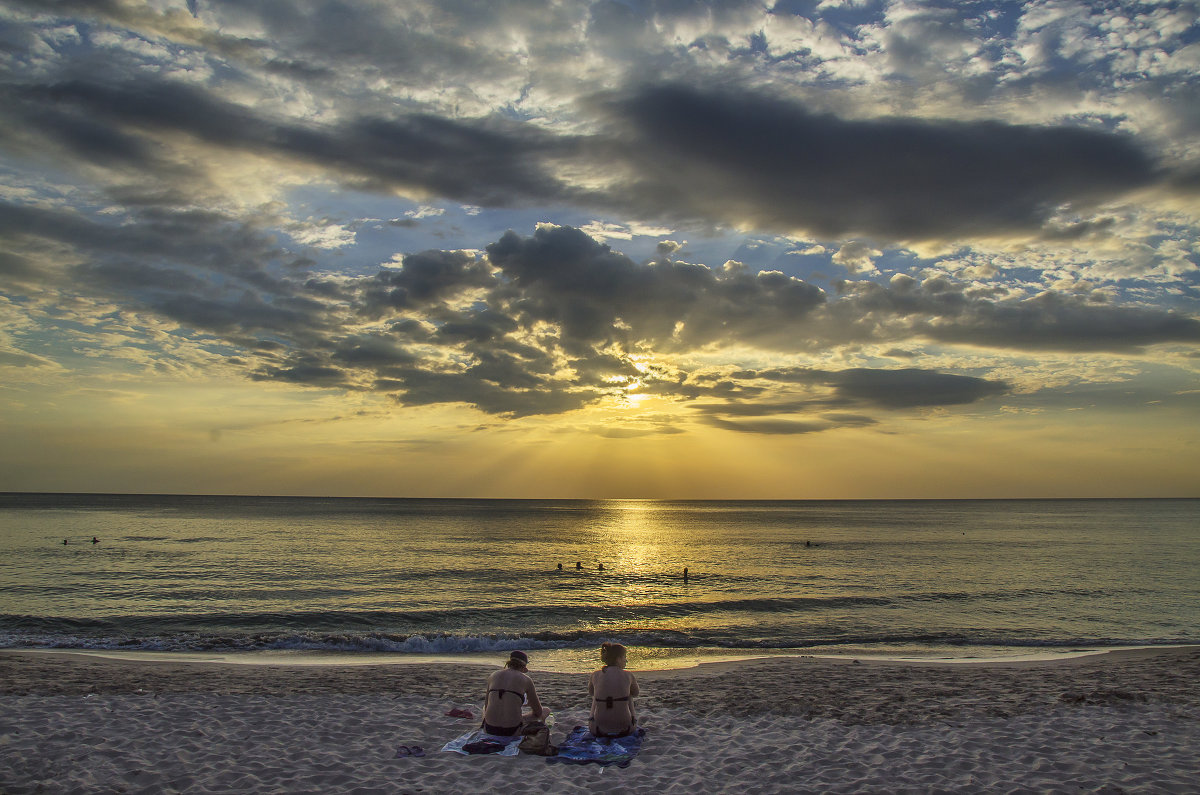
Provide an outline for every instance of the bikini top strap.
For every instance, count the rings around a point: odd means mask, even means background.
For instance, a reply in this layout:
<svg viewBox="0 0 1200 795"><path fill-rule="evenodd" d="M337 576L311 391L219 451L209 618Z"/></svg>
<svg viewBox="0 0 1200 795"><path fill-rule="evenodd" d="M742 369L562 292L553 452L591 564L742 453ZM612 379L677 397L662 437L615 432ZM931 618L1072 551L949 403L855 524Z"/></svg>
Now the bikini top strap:
<svg viewBox="0 0 1200 795"><path fill-rule="evenodd" d="M629 701L631 696L619 697L608 696L604 698L596 698L595 701L599 703L604 703L607 709L612 709L614 702L625 701Z"/></svg>
<svg viewBox="0 0 1200 795"><path fill-rule="evenodd" d="M501 699L505 693L510 693L515 696L523 698L525 694L519 693L521 692L500 688L493 688L488 690L489 695L492 692L496 692L500 693Z"/></svg>

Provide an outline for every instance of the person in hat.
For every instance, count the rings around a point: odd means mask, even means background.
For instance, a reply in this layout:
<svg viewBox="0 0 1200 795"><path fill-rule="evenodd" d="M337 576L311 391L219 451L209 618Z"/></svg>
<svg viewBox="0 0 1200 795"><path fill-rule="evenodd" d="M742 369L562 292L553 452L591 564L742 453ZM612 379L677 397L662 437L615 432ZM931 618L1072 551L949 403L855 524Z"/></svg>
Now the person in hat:
<svg viewBox="0 0 1200 795"><path fill-rule="evenodd" d="M502 736L513 736L520 732L524 722L544 719L550 712L540 704L532 679L527 673L528 657L523 651L513 651L502 669L495 671L488 677L483 716L483 729L490 734ZM522 706L529 705L530 713L522 715Z"/></svg>

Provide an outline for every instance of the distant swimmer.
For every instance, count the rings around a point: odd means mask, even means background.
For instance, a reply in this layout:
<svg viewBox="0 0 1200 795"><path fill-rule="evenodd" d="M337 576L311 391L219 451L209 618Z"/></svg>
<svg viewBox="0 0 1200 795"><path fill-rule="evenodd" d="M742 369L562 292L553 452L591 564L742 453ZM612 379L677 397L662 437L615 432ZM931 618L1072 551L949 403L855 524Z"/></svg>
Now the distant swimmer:
<svg viewBox="0 0 1200 795"><path fill-rule="evenodd" d="M683 579L685 583L688 581L689 573L688 567L685 567L683 571Z"/></svg>
<svg viewBox="0 0 1200 795"><path fill-rule="evenodd" d="M604 570L604 566L603 563L600 563L598 567L598 570L602 571Z"/></svg>
<svg viewBox="0 0 1200 795"><path fill-rule="evenodd" d="M97 537L93 536L91 543L95 544L99 544L99 540Z"/></svg>
<svg viewBox="0 0 1200 795"><path fill-rule="evenodd" d="M63 545L68 545L68 540L66 539L63 540Z"/></svg>
<svg viewBox="0 0 1200 795"><path fill-rule="evenodd" d="M582 563L577 561L575 569L580 570L582 569Z"/></svg>
<svg viewBox="0 0 1200 795"><path fill-rule="evenodd" d="M806 540L805 544L806 548L812 546L812 542Z"/></svg>
<svg viewBox="0 0 1200 795"><path fill-rule="evenodd" d="M563 569L563 565L561 562L557 564L557 570L562 571Z"/></svg>

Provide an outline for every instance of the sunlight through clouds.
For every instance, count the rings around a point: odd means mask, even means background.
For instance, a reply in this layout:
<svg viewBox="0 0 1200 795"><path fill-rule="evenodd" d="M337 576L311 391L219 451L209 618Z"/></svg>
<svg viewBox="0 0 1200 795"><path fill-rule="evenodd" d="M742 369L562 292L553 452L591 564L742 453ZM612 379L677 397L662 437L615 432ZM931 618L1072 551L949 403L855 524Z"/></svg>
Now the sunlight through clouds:
<svg viewBox="0 0 1200 795"><path fill-rule="evenodd" d="M1200 27L1188 2L1101 6L1036 0L1016 4L669 2L333 3L318 0L83 3L0 0L4 47L0 131L0 407L7 450L38 448L30 465L12 456L2 471L11 489L295 492L459 496L749 497L1194 494L1200 359L1200 115L1195 114ZM130 395L153 395L153 411L130 410Z"/></svg>

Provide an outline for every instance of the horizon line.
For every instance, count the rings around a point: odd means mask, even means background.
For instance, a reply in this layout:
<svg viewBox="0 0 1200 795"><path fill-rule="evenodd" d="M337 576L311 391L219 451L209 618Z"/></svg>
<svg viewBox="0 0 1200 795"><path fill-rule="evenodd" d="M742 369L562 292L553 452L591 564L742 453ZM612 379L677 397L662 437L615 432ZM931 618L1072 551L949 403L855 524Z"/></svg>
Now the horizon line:
<svg viewBox="0 0 1200 795"><path fill-rule="evenodd" d="M29 496L52 497L173 497L247 499L372 500L412 501L423 500L449 501L453 500L472 501L581 502L901 502L1062 501L1198 500L1200 496L1102 496L958 497L765 497L692 498L686 497L501 497L479 496L389 496L355 495L277 494L157 492L43 491L0 491L0 497Z"/></svg>

